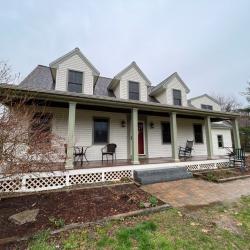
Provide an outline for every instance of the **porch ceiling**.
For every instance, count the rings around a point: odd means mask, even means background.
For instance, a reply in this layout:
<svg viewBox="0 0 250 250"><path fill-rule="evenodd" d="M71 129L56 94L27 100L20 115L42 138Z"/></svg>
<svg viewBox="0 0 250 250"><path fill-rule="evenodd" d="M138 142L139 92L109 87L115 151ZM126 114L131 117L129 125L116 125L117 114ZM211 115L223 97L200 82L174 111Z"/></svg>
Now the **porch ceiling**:
<svg viewBox="0 0 250 250"><path fill-rule="evenodd" d="M0 96L4 98L7 94L13 98L18 98L24 96L37 102L42 105L46 102L46 105L50 105L62 107L68 107L68 102L75 102L79 108L97 109L99 110L105 108L111 110L115 110L118 112L129 113L132 108L137 108L140 112L144 113L151 112L155 114L167 115L172 112L176 112L180 118L180 116L186 118L197 117L201 118L202 117L209 116L218 121L219 120L237 118L240 114L233 113L229 113L214 111L206 111L195 108L187 107L182 107L149 102L147 103L140 101L134 101L128 100L109 97L89 95L53 90L41 90L26 88L15 85L1 84L0 87Z"/></svg>

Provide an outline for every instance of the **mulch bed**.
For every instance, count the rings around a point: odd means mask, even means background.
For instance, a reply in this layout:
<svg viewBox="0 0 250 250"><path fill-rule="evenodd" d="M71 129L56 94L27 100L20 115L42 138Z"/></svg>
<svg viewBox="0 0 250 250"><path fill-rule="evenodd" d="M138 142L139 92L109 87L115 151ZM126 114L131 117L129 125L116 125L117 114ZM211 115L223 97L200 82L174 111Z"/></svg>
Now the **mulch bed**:
<svg viewBox="0 0 250 250"><path fill-rule="evenodd" d="M55 225L50 222L49 218L63 219L66 224L81 222L89 222L99 220L105 217L136 210L141 209L140 202L148 202L150 195L133 184L124 184L122 185L76 190L48 193L37 194L10 198L3 198L0 202L0 239L13 236L20 236L29 235L48 228L55 229ZM36 209L40 209L37 218L35 222L25 224L20 226L16 225L8 220L9 216L28 209ZM161 201L158 201L158 205L165 204Z"/></svg>
<svg viewBox="0 0 250 250"><path fill-rule="evenodd" d="M194 178L195 177L202 178L202 179L214 182L223 182L228 180L229 181L238 178L238 179L242 177L242 178L246 178L248 175L250 178L250 170L249 168L243 171L242 171L238 168L230 168L228 169L213 170L195 173L193 173Z"/></svg>

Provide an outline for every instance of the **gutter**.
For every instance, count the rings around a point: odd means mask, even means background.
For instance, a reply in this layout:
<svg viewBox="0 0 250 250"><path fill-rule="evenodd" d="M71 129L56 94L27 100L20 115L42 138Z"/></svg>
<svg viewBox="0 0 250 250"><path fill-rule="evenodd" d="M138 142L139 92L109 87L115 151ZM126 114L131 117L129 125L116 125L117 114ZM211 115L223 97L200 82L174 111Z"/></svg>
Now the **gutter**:
<svg viewBox="0 0 250 250"><path fill-rule="evenodd" d="M6 96L6 91L8 91L15 96L31 95L31 97L39 100L56 101L66 103L71 102L75 102L81 104L91 104L97 106L102 106L120 108L124 109L131 108L137 108L141 110L153 111L158 112L176 112L179 114L186 114L195 115L208 116L220 118L226 118L230 119L239 117L240 115L236 113L230 113L215 111L204 111L199 109L187 107L181 107L172 105L168 105L156 103L148 103L140 101L133 101L103 96L98 96L66 92L62 91L52 90L41 90L29 88L26 88L14 85L4 84L0 84L0 96Z"/></svg>

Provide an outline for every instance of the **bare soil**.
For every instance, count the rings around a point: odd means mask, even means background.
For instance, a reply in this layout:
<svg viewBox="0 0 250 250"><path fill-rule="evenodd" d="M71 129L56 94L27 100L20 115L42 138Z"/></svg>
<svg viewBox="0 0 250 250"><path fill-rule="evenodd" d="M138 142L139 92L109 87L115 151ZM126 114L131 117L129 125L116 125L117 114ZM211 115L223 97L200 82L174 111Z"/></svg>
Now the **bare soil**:
<svg viewBox="0 0 250 250"><path fill-rule="evenodd" d="M105 217L136 210L141 209L140 202L148 202L151 195L145 192L133 184L124 184L115 186L94 188L88 189L74 190L59 192L37 194L18 197L6 198L1 199L0 204L0 239L8 237L30 235L36 233L40 230L49 229L47 228L55 229L55 224L51 222L51 218L58 220L63 220L67 224L79 222L91 222L101 219ZM20 226L16 225L8 220L10 216L27 209L39 209L39 213L35 222L25 224ZM158 205L164 204L162 201L158 201Z"/></svg>
<svg viewBox="0 0 250 250"><path fill-rule="evenodd" d="M228 178L230 180L234 177L245 177L249 175L250 177L250 170L249 168L245 170L242 171L240 168L233 168L231 169L227 169L213 170L196 173L192 174L196 177L201 178L205 180L216 182L219 182L220 180L224 180Z"/></svg>

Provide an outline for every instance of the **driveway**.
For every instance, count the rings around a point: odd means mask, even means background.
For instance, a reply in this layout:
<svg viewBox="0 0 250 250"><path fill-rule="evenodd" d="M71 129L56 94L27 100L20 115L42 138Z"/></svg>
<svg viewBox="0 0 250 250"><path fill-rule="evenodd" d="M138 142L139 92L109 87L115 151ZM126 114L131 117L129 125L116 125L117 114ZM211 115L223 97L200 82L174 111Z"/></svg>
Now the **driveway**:
<svg viewBox="0 0 250 250"><path fill-rule="evenodd" d="M159 183L142 186L141 188L147 192L153 195L174 207L193 206L206 205L215 202L233 201L239 198L243 195L250 195L250 178L241 180L237 180L219 184L197 179L187 179L169 182Z"/></svg>

